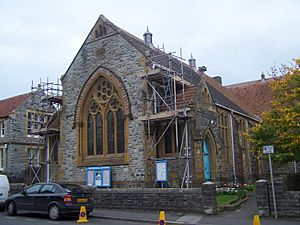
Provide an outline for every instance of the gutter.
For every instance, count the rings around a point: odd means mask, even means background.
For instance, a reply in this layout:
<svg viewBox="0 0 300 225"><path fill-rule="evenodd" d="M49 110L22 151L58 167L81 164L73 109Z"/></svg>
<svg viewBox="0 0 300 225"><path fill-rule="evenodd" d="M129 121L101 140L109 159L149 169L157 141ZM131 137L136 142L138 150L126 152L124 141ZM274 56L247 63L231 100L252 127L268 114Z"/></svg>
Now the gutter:
<svg viewBox="0 0 300 225"><path fill-rule="evenodd" d="M255 118L247 115L245 114L232 109L218 103L215 103L215 105L216 105L227 110L236 114L238 114L247 118L252 119L250 120L255 120L257 122L261 122L261 120Z"/></svg>

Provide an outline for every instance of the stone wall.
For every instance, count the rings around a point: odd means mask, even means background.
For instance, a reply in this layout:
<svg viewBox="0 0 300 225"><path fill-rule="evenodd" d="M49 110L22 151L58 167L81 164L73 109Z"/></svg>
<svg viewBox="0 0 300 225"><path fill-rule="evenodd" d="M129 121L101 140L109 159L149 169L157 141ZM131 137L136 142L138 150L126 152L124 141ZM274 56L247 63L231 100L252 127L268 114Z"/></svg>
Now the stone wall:
<svg viewBox="0 0 300 225"><path fill-rule="evenodd" d="M63 90L63 105L61 115L61 134L60 138L61 142L61 166L63 173L59 179L71 181L85 181L85 173L81 173L77 166L78 148L78 128L73 126L77 102L81 92L86 83L98 68L104 68L112 72L124 85L129 97L131 106L132 118L128 120L128 124L127 128L128 134L128 163L124 165L116 165L112 166L112 183L113 187L142 187L144 184L145 171L144 170L144 127L142 122L136 119L143 115L142 83L139 74L144 73L144 66L138 62L143 56L139 51L130 44L120 35L116 33L112 33L106 37L98 39L94 41L84 43L67 72L62 78ZM97 56L97 51L104 48L105 52L103 56Z"/></svg>
<svg viewBox="0 0 300 225"><path fill-rule="evenodd" d="M283 217L300 217L300 191L292 191L288 190L287 183L287 176L282 176L274 179L275 194L276 200L277 215ZM258 180L256 183L256 194L258 211L261 216L269 216L271 211L271 215L274 215L274 210L273 197L272 192L271 183L266 180ZM268 208L270 204L270 209Z"/></svg>
<svg viewBox="0 0 300 225"><path fill-rule="evenodd" d="M95 191L95 206L100 208L121 209L152 210L163 210L185 212L190 212L210 214L216 214L217 210L216 197L216 191L215 184L211 182L205 182L201 188L181 189L157 189L143 188L121 189L101 189Z"/></svg>

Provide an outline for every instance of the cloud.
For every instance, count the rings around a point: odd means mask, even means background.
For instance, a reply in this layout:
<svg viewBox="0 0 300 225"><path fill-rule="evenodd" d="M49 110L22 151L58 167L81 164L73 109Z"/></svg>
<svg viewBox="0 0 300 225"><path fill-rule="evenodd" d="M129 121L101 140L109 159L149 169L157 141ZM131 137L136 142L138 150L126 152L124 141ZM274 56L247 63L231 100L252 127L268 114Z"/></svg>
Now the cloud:
<svg viewBox="0 0 300 225"><path fill-rule="evenodd" d="M153 35L154 44L162 47L163 43L167 51L175 51L179 56L179 49L182 48L184 58L189 59L191 52L197 60L198 66L206 65L209 74L222 76L225 84L241 82L250 80L259 79L261 71L268 71L275 61L279 64L288 62L295 57L299 57L300 47L298 42L300 18L300 2L296 0L281 1L277 0L258 1L216 0L210 1L198 0L184 1L178 0L152 1L130 0L126 1L118 0L112 1L96 0L78 1L80 0L66 1L55 0L47 1L30 0L24 1L17 1L1 0L0 5L0 72L2 88L0 90L0 99L28 91L32 80L38 81L49 76L55 80L65 72L100 14L103 14L116 25L141 38L148 25ZM21 83L11 87L11 80L19 80L23 78Z"/></svg>

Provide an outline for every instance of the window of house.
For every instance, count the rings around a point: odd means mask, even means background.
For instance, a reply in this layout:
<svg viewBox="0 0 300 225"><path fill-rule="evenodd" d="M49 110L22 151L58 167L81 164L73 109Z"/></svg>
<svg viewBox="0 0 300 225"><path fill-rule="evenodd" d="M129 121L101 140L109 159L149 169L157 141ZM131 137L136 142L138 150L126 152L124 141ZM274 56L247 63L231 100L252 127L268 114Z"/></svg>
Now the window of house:
<svg viewBox="0 0 300 225"><path fill-rule="evenodd" d="M229 147L230 143L229 137L230 139L229 131L230 133L229 124L229 120L228 115L222 112L219 115L219 127L220 135L223 146L225 153L227 163L229 161L229 157L230 149L229 151L230 145Z"/></svg>
<svg viewBox="0 0 300 225"><path fill-rule="evenodd" d="M245 137L246 129L246 121L241 119L239 122L239 139L240 145L242 148L246 148L246 135Z"/></svg>
<svg viewBox="0 0 300 225"><path fill-rule="evenodd" d="M33 133L38 131L44 128L46 128L46 124L47 124L50 118L50 115L45 112L39 112L27 111L27 135L32 135Z"/></svg>
<svg viewBox="0 0 300 225"><path fill-rule="evenodd" d="M84 113L83 117L84 129L83 141L86 151L85 156L90 157L95 156L102 157L118 155L119 156L125 153L125 122L124 111L122 102L117 90L111 82L106 78L101 76L92 87L88 95L84 108Z"/></svg>
<svg viewBox="0 0 300 225"><path fill-rule="evenodd" d="M39 167L40 165L41 150L37 148L28 148L27 151L27 158L28 164L32 166L33 167Z"/></svg>
<svg viewBox="0 0 300 225"><path fill-rule="evenodd" d="M0 136L3 137L4 137L5 133L5 125L3 120L1 123L0 121Z"/></svg>
<svg viewBox="0 0 300 225"><path fill-rule="evenodd" d="M4 149L2 148L0 148L0 171L3 171L4 163Z"/></svg>

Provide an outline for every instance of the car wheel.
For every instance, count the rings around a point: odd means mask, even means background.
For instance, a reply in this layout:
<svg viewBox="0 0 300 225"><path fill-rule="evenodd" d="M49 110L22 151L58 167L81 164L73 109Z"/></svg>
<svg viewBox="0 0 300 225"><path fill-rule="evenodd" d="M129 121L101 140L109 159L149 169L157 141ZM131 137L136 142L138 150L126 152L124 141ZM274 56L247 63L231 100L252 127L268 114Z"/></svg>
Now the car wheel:
<svg viewBox="0 0 300 225"><path fill-rule="evenodd" d="M7 208L7 212L9 216L13 216L17 214L16 206L14 202L12 201L11 200L8 204Z"/></svg>
<svg viewBox="0 0 300 225"><path fill-rule="evenodd" d="M50 219L56 221L60 219L61 215L61 213L59 207L56 205L51 205L49 208L48 214Z"/></svg>

